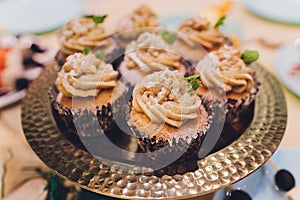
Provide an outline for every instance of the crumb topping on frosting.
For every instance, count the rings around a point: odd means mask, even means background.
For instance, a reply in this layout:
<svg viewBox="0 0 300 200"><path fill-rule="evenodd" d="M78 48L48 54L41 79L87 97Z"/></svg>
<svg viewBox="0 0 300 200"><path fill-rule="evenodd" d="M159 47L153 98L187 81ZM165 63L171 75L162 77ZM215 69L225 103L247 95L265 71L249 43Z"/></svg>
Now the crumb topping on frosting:
<svg viewBox="0 0 300 200"><path fill-rule="evenodd" d="M103 25L104 24L98 23L98 24L93 21L93 19L84 17L80 17L71 20L63 27L59 34L59 41L61 45L61 50L68 55L70 55L76 52L81 52L85 48L93 48L100 45L105 45L102 43L106 42L107 34Z"/></svg>
<svg viewBox="0 0 300 200"><path fill-rule="evenodd" d="M156 14L153 12L151 8L145 5L142 5L136 9L130 14L126 16L120 21L117 32L122 32L138 28L154 27L158 27L160 25L159 24L156 18Z"/></svg>
<svg viewBox="0 0 300 200"><path fill-rule="evenodd" d="M201 79L204 85L208 88L214 88L218 90L225 90L225 92L229 92L240 93L251 90L254 86L254 73L252 69L245 64L241 57L241 53L239 49L226 45L216 51L210 52L206 57L197 64L197 68L201 75Z"/></svg>
<svg viewBox="0 0 300 200"><path fill-rule="evenodd" d="M118 72L114 70L111 64L106 64L103 60L97 59L95 55L91 53L85 56L84 54L80 53L76 53L66 58L66 63L62 67L61 71L59 72L56 81L56 85L59 91L65 95L69 97L74 96L84 97L91 96L96 96L102 89L106 89L113 88L117 85Z"/></svg>
<svg viewBox="0 0 300 200"><path fill-rule="evenodd" d="M167 69L164 71L155 72L147 76L140 82L135 86L133 93L133 107L137 112L141 112L148 116L152 123L165 123L175 127L179 127L183 124L188 120L197 118L199 109L201 102L200 98L196 95L194 91L190 91L188 86L183 76L176 71L171 71Z"/></svg>
<svg viewBox="0 0 300 200"><path fill-rule="evenodd" d="M216 46L218 46L224 43L224 37L221 32L217 29L211 26L211 25L205 18L199 17L192 17L194 18L189 18L183 21L181 25L179 26L178 31L186 35L192 40L203 46L203 47L207 49L211 49Z"/></svg>
<svg viewBox="0 0 300 200"><path fill-rule="evenodd" d="M180 69L180 56L171 51L171 46L164 41L161 35L155 33L145 32L139 36L137 40L130 43L126 48L126 52L125 59L127 62L127 67L130 69L137 67L142 71L146 73L150 73L150 72L163 70L167 68L176 69Z"/></svg>

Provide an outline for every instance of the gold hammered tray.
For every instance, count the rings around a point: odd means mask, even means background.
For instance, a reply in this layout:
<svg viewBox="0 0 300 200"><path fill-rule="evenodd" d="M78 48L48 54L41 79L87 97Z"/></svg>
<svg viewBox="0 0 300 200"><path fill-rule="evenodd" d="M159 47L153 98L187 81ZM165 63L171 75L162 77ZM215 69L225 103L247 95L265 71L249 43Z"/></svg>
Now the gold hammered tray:
<svg viewBox="0 0 300 200"><path fill-rule="evenodd" d="M197 162L198 170L181 175L155 177L152 172L146 173L142 173L134 168L129 172L125 172L121 170L117 170L113 167L109 167L95 158L88 152L78 148L61 134L53 118L48 95L49 86L53 84L59 69L51 67L46 67L39 77L32 83L23 102L22 115L22 120L24 132L28 142L34 151L46 165L52 169L63 178L68 179L86 189L96 193L112 197L127 199L137 199L188 198L207 194L223 188L247 176L262 166L272 155L278 147L284 135L287 121L287 113L285 99L279 82L268 72L261 65L253 65L257 77L261 82L261 87L255 102L255 111L253 120L248 129L235 141L226 147L216 152L205 157Z"/></svg>

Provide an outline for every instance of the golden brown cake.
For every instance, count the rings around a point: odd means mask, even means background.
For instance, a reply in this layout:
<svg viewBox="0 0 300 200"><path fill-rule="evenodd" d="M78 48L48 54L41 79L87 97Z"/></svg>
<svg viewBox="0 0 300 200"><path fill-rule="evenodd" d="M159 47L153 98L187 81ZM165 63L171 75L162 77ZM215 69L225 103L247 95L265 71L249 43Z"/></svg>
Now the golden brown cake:
<svg viewBox="0 0 300 200"><path fill-rule="evenodd" d="M62 66L55 83L56 92L52 88L52 102L54 110L58 113L59 120L66 122L65 126L69 126L68 123L73 125L76 121L80 122L84 118L99 119L95 122L99 122L103 130L99 130L92 134L109 130L112 118L111 109L113 91L119 82L117 80L118 72L114 70L111 64L107 64L103 61L99 59L92 53L85 55L81 53L75 53L67 58L66 63ZM80 134L85 135L89 135L82 130L81 129ZM93 120L90 121L92 127ZM88 126L87 122L84 126ZM78 129L73 132L79 131Z"/></svg>

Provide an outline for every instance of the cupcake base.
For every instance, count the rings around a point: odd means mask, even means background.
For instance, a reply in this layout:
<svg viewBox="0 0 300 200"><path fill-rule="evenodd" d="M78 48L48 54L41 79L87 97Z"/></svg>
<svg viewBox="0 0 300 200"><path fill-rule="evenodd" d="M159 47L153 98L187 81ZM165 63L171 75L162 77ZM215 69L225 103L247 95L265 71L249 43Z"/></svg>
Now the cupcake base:
<svg viewBox="0 0 300 200"><path fill-rule="evenodd" d="M90 136L94 136L102 134L110 130L113 122L112 117L112 111L111 104L103 105L100 107L96 106L94 109L90 108L86 109L87 108L81 109L72 109L63 105L57 101L57 97L59 93L56 87L54 86L49 89L49 96L53 114L54 117L60 130L67 135L74 136L74 135L86 137Z"/></svg>
<svg viewBox="0 0 300 200"><path fill-rule="evenodd" d="M200 111L207 113L203 115L207 117L205 121L202 121L203 124L200 130L199 128L197 132L193 137L191 134L180 134L176 139L176 135L172 139L168 138L169 136L164 137L164 133L159 133L154 136L150 136L139 129L132 120L131 113L131 105L128 105L127 121L133 134L137 137L138 144L142 151L142 152L149 153L149 157L151 154L151 159L153 159L155 166L155 160L163 159L167 155L169 159L174 160L173 165L186 162L188 160L197 160L198 158L199 151L201 151L201 145L204 138L207 132L210 127L213 115L211 108L209 104L205 103ZM166 129L164 128L170 125L164 125L163 131ZM201 123L197 120L194 120L198 123ZM174 156L174 158L171 157Z"/></svg>
<svg viewBox="0 0 300 200"><path fill-rule="evenodd" d="M226 97L224 97L224 101L214 90L209 90L203 86L197 90L197 94L199 95L202 100L209 101L212 106L213 110L218 110L219 114L215 116L217 118L216 123L220 122L224 122L228 125L232 127L235 131L239 132L243 129L245 120L247 122L252 118L254 110L254 103L256 95L259 91L260 83L255 77L254 79L255 85L249 92L245 92L241 94L226 94ZM224 118L224 114L227 116Z"/></svg>
<svg viewBox="0 0 300 200"><path fill-rule="evenodd" d="M251 123L254 115L255 99L256 95L259 90L260 83L255 79L255 86L250 92L239 99L237 99L235 95L228 95L225 99L225 101L221 101L216 94L212 94L213 92L210 94L208 90L204 88L199 89L198 94L203 101L207 101L211 104L214 115L213 122L210 131L211 132L210 136L218 138L218 139L212 150L207 150L206 153L212 153L217 151L227 146L233 142L241 136ZM199 156L201 158L205 156L205 154Z"/></svg>

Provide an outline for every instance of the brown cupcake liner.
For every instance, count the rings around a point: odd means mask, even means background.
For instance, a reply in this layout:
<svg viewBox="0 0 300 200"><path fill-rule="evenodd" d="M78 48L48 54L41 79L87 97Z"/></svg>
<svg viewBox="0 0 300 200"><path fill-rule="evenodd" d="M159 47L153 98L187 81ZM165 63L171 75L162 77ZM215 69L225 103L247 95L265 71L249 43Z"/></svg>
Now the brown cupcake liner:
<svg viewBox="0 0 300 200"><path fill-rule="evenodd" d="M254 114L255 98L259 90L260 82L255 79L255 86L249 95L239 100L229 98L224 103L219 100L209 100L204 97L199 95L203 101L207 101L211 104L214 114L213 123L213 127L219 130L213 132L221 131L219 138L212 151L210 152L212 153L225 147L240 137L250 124L252 120Z"/></svg>
<svg viewBox="0 0 300 200"><path fill-rule="evenodd" d="M175 137L172 141L164 140L161 138L156 138L156 136L150 138L139 131L137 127L131 124L130 121L131 101L127 106L126 111L126 119L129 123L128 125L130 129L134 135L137 139L140 148L142 152L147 153L152 153L152 157L154 152L161 150L150 159L153 159L153 164L155 167L155 160L161 158L161 156L168 155L168 158L174 156L174 162L167 167L157 170L157 174L163 171L167 174L175 171L177 173L181 172L184 173L188 170L187 166L178 168L179 165L185 163L186 165L187 160L191 161L190 166L189 164L189 169L195 168L198 157L199 151L201 151L201 147L203 139L210 128L213 117L211 106L208 102L204 102L203 105L205 109L208 114L208 121L207 125L198 132L198 136L195 138L189 138L188 136L185 138L180 138L176 141ZM173 168L171 171L170 167Z"/></svg>
<svg viewBox="0 0 300 200"><path fill-rule="evenodd" d="M242 117L246 115L245 114L249 113L249 109L253 111L253 106L255 99L257 93L258 93L260 85L260 83L255 77L255 84L254 88L250 91L250 94L246 96L246 97L239 100L229 98L225 103L226 106L227 104L226 115L226 123L230 124L234 124L242 122L240 121L245 119Z"/></svg>
<svg viewBox="0 0 300 200"><path fill-rule="evenodd" d="M249 107L250 108L254 106L252 105L255 100L256 95L259 91L260 83L256 78L254 78L255 84L254 88L250 91L250 94L243 98L239 99L240 100L229 98L225 100L227 101L215 100L208 100L203 96L201 94L199 95L202 100L210 102L211 105L214 110L217 109L226 114L226 118L225 119L226 123L232 124L233 123L238 123L240 120L240 116L241 116L245 115L242 113L247 112L248 112ZM219 120L225 120L223 119L219 118L221 119Z"/></svg>
<svg viewBox="0 0 300 200"><path fill-rule="evenodd" d="M75 136L86 137L97 136L109 131L111 129L113 122L112 109L110 104L104 105L101 108L97 106L94 110L82 109L74 110L63 105L56 101L57 96L59 92L55 86L50 87L48 92L51 106L52 108L53 115L61 132L71 137Z"/></svg>

